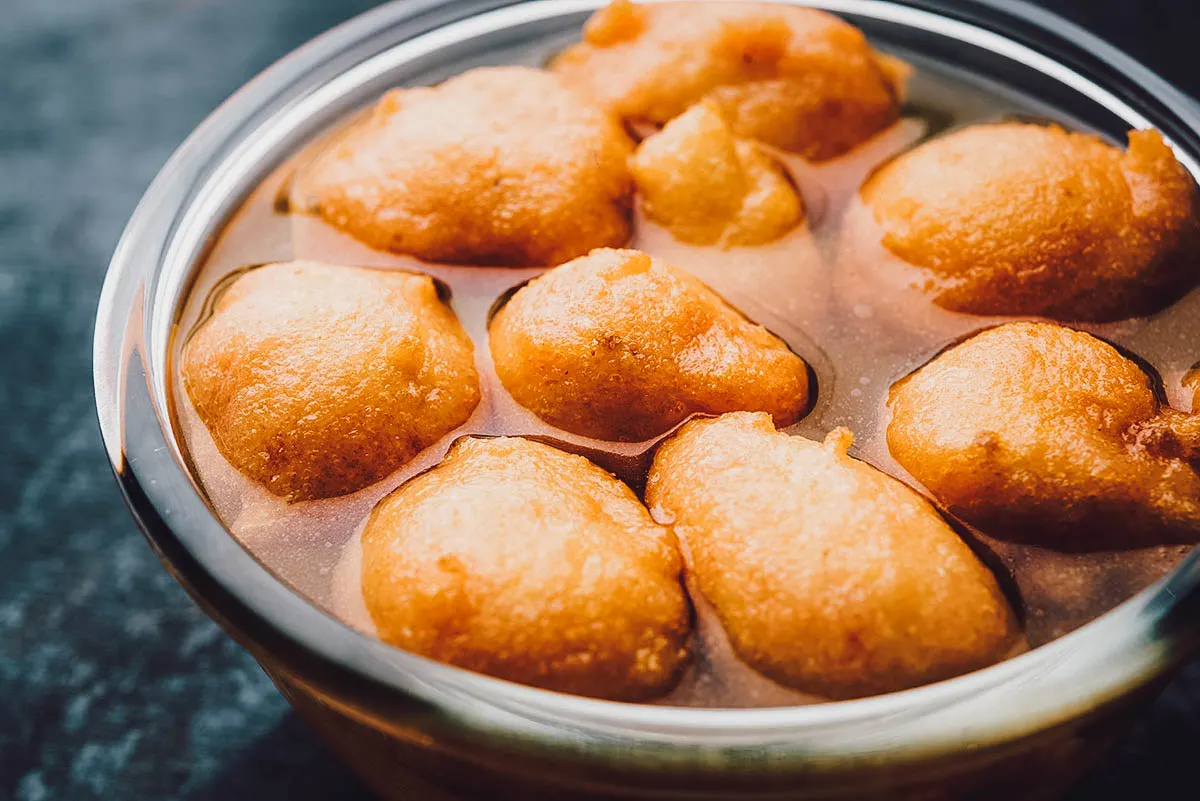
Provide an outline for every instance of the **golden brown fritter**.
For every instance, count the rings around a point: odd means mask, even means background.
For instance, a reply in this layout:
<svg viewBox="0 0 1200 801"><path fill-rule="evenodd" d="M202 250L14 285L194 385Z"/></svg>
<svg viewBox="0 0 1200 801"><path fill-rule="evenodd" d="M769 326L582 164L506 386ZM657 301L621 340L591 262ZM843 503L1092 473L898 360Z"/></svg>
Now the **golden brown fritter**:
<svg viewBox="0 0 1200 801"><path fill-rule="evenodd" d="M365 603L383 641L460 667L543 688L617 700L640 700L660 695L673 685L687 660L692 613L681 583L682 560L671 529L657 524L628 487L586 459L524 438L460 439L439 467L410 481L381 502L368 522L362 541L362 583Z"/></svg>
<svg viewBox="0 0 1200 801"><path fill-rule="evenodd" d="M806 363L766 329L751 323L693 276L638 251L604 249L556 268L522 287L497 313L490 324L490 346L498 377L516 401L548 422L567 431L604 440L640 441L663 433L692 414L747 410L770 412L781 427L796 422L808 407L808 373Z"/></svg>
<svg viewBox="0 0 1200 801"><path fill-rule="evenodd" d="M594 247L623 245L629 236L632 186L626 162L633 145L618 123L592 101L547 72L517 67L473 69L432 88L398 89L385 94L366 119L354 124L298 174L293 192L295 206L312 212L372 247L411 254L429 261L527 266L553 265L588 252Z"/></svg>
<svg viewBox="0 0 1200 801"><path fill-rule="evenodd" d="M470 340L428 276L303 262L285 262L255 268L236 278L220 296L211 315L187 342L182 355L182 376L187 393L222 454L237 469L276 494L295 502L347 494L380 480L469 418L481 395Z"/></svg>
<svg viewBox="0 0 1200 801"><path fill-rule="evenodd" d="M837 700L893 691L947 678L992 664L1011 650L1018 636L1015 619L993 575L926 501L900 482L846 455L853 436L845 429L836 429L821 443L777 432L766 414L734 413L715 419L691 421L661 447L653 464L646 491L647 504L670 520L691 554L689 572L724 624L735 650L752 666L783 684Z"/></svg>
<svg viewBox="0 0 1200 801"><path fill-rule="evenodd" d="M1140 315L1164 306L1197 281L1199 252L1196 185L1156 131L1131 131L1127 153L1090 135L1071 133L1055 126L1005 123L972 126L922 145L887 165L865 184L860 195L881 227L884 247L905 261L925 269L937 303L950 310L980 314L1036 314L1063 320L1110 320Z"/></svg>
<svg viewBox="0 0 1200 801"><path fill-rule="evenodd" d="M617 0L588 20L582 42L566 49L551 67L570 84L586 89L617 115L632 122L664 123L706 97L720 106L737 134L821 161L844 153L897 120L907 65L874 52L858 29L825 12L770 3L678 2L642 6Z"/></svg>
<svg viewBox="0 0 1200 801"><path fill-rule="evenodd" d="M1146 373L1112 347L1091 335L1047 323L1013 323L990 329L949 350L892 388L887 439L892 455L950 511L993 536L1067 550L1104 550L1173 542L1194 542L1200 534L1200 478L1189 459L1200 457L1200 418L1160 407Z"/></svg>
<svg viewBox="0 0 1200 801"><path fill-rule="evenodd" d="M642 141L629 164L647 216L670 230L676 239L690 244L731 246L763 244L778 239L804 220L804 205L783 167L752 141L735 137L715 103L705 100L667 123L663 130Z"/></svg>

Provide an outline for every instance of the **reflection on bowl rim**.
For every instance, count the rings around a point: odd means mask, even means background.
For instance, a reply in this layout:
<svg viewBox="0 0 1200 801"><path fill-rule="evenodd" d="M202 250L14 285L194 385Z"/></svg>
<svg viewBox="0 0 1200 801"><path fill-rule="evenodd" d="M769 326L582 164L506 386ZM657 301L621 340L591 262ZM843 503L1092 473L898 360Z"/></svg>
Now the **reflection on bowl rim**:
<svg viewBox="0 0 1200 801"><path fill-rule="evenodd" d="M126 500L144 532L173 572L211 614L254 652L281 664L348 714L379 725L416 714L456 735L541 753L646 765L767 771L784 767L818 771L831 760L915 759L952 750L1003 743L1079 717L1161 676L1200 646L1200 549L1170 576L1078 631L999 665L932 685L888 695L812 706L760 709L698 709L627 704L556 694L437 664L360 634L317 609L270 574L228 534L204 501L182 461L167 397L168 354L177 307L205 245L250 188L312 132L383 90L395 68L469 45L474 39L523 25L539 30L598 8L603 0L485 0L472 4L401 0L366 13L305 44L248 84L211 115L176 152L146 192L116 248L100 301L94 345L95 391L104 441ZM983 18L1060 37L1059 45L1080 49L1142 89L1192 142L1174 142L1185 167L1200 176L1200 113L1191 101L1140 65L1057 16L1017 1L979 0L964 9L934 0L825 0L806 4L950 37L1041 71L1106 107L1134 128L1152 123L1124 100L1048 57L980 25Z"/></svg>

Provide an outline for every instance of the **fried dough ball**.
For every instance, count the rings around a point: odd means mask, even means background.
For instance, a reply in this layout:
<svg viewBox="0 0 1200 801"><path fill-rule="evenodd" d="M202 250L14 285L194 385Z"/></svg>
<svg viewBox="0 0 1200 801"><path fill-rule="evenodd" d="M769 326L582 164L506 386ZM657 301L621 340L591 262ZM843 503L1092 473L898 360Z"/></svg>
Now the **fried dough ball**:
<svg viewBox="0 0 1200 801"><path fill-rule="evenodd" d="M663 130L642 141L629 164L647 216L668 228L677 239L690 244L731 246L764 244L781 237L804 220L804 203L781 165L751 141L735 137L713 101L704 101L667 123Z"/></svg>
<svg viewBox="0 0 1200 801"><path fill-rule="evenodd" d="M724 625L734 648L747 663L781 683L835 700L905 689L981 668L1001 659L1017 642L1017 622L993 575L930 505L909 487L846 454L853 437L847 429L836 429L821 443L777 432L766 414L736 413L688 423L661 447L654 461L646 489L647 504L670 519L691 554L690 573Z"/></svg>
<svg viewBox="0 0 1200 801"><path fill-rule="evenodd" d="M552 425L579 435L614 441L640 441L663 433L692 414L742 410L769 411L781 427L797 421L807 409L809 376L806 363L770 332L744 318L695 277L639 251L604 249L556 268L522 287L497 313L490 324L490 346L497 374L513 399Z"/></svg>
<svg viewBox="0 0 1200 801"><path fill-rule="evenodd" d="M1045 323L1012 323L985 331L946 352L892 388L887 442L894 457L950 511L995 537L1073 551L1105 550L1175 542L1194 542L1200 534L1200 480L1193 463L1200 454L1200 418L1160 407L1149 378L1138 365L1092 335Z"/></svg>
<svg viewBox="0 0 1200 801"><path fill-rule="evenodd" d="M873 51L859 30L826 12L769 3L675 2L644 6L617 0L588 20L582 42L565 49L551 67L569 83L587 89L617 115L632 122L665 123L702 99L710 99L722 109L736 134L820 161L843 154L897 120L907 65Z"/></svg>
<svg viewBox="0 0 1200 801"><path fill-rule="evenodd" d="M237 469L273 493L294 502L347 494L380 480L468 419L481 397L472 343L427 276L297 261L257 267L234 280L218 298L211 316L188 341L182 353L182 376L187 393L221 453Z"/></svg>
<svg viewBox="0 0 1200 801"><path fill-rule="evenodd" d="M672 530L658 524L628 487L586 459L524 438L460 439L439 466L404 485L376 506L362 538L362 586L365 603L383 641L460 667L543 688L616 700L641 700L662 694L673 685L688 659L691 610L681 583L682 559Z"/></svg>
<svg viewBox="0 0 1200 801"><path fill-rule="evenodd" d="M950 310L980 314L1035 314L1063 320L1105 321L1145 314L1170 302L1200 277L1196 185L1157 131L1131 131L1127 152L1092 136L1035 124L1003 123L972 126L922 145L885 166L865 184L860 195L882 229L883 245L902 260L926 270L937 303Z"/></svg>
<svg viewBox="0 0 1200 801"><path fill-rule="evenodd" d="M297 207L308 210L372 247L410 254L429 261L528 266L557 264L601 246L621 246L629 237L632 184L625 164L633 145L619 124L590 98L565 86L556 76L526 67L473 69L432 88L398 89L385 94L366 119L356 124L297 175L293 196Z"/></svg>

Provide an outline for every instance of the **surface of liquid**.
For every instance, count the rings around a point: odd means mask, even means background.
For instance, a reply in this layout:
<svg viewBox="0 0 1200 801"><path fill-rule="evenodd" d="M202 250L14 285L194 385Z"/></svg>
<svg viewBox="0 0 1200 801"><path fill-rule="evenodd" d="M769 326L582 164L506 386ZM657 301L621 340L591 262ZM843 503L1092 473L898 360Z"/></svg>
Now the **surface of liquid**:
<svg viewBox="0 0 1200 801"><path fill-rule="evenodd" d="M914 76L906 118L845 157L816 166L781 155L807 205L807 223L782 240L767 246L726 250L685 246L639 215L632 245L697 275L750 318L774 331L813 367L818 391L812 412L788 431L819 440L836 425L851 428L857 440L850 453L924 491L889 455L884 439L888 388L952 343L1004 319L960 314L934 307L927 297L882 277L903 274L903 269L872 269L894 259L879 245L856 197L859 186L875 167L945 128L1015 117L1052 118L1074 128L1073 122L1031 100L926 67ZM435 265L367 248L315 218L281 209L292 173L326 137L322 137L263 182L225 228L198 274L180 315L173 356L208 312L212 296L233 273L253 265L295 259L422 272L447 285L454 310L473 340L482 387L482 401L469 421L380 483L335 499L288 504L238 473L221 456L178 381L172 382L178 427L196 477L225 525L266 567L322 608L368 634L373 628L359 592L359 533L377 501L414 475L437 464L455 438L472 434L530 435L588 456L641 492L655 441L619 445L576 436L549 426L513 402L494 376L485 332L490 309L509 291L545 270ZM999 576L1023 620L1029 646L1045 643L1102 614L1163 576L1187 553L1187 546L1156 547L1113 553L1068 554L1001 541L963 527L964 535ZM664 704L724 707L790 705L818 700L775 684L738 661L703 599L693 592L697 610L694 663ZM1200 348L1193 335L1200 312L1200 293L1194 292L1155 317L1082 327L1135 353L1160 374L1166 400L1179 409L1190 409ZM527 53L522 60L537 64L545 54Z"/></svg>

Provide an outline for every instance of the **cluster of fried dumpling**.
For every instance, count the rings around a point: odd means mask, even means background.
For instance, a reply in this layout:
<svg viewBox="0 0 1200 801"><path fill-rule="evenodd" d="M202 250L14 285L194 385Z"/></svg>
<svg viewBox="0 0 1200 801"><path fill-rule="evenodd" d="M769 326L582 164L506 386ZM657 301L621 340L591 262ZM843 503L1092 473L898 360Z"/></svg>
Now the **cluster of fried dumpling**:
<svg viewBox="0 0 1200 801"><path fill-rule="evenodd" d="M936 511L912 489L845 454L851 435L841 428L822 444L780 433L766 413L734 413L686 424L656 455L645 495L654 517L628 487L587 460L523 438L461 439L441 465L402 486L375 509L362 538L362 588L365 605L382 640L441 661L541 687L613 699L647 699L668 690L688 663L691 611L681 579L683 561L676 535L688 544L690 572L726 627L734 648L748 664L787 686L833 699L883 693L941 679L996 662L1020 641L1015 618L994 577Z"/></svg>
<svg viewBox="0 0 1200 801"><path fill-rule="evenodd" d="M803 222L803 205L784 171L759 142L820 160L844 153L897 120L904 65L874 53L858 30L825 12L767 4L688 2L643 7L618 0L590 20L582 43L564 51L547 71L515 67L474 69L434 87L392 90L357 122L297 172L292 207L314 214L372 247L443 262L551 267L600 247L619 247L629 240L635 183L649 214L686 242L750 245L777 239ZM623 124L667 125L640 145L636 153Z"/></svg>
<svg viewBox="0 0 1200 801"><path fill-rule="evenodd" d="M689 544L697 584L726 625L735 649L753 666L786 685L832 698L878 693L944 678L995 661L1017 641L1014 619L993 578L933 508L902 484L845 455L849 432L835 432L823 446L775 431L799 418L807 406L808 367L783 342L741 316L691 275L637 251L601 250L548 272L514 294L491 321L491 345L498 374L517 399L559 427L612 440L657 436L696 414L725 416L687 424L658 452L645 499L669 523L658 523L630 488L583 457L520 437L461 438L438 467L403 484L375 508L362 537L362 595L381 639L438 660L536 686L614 699L642 700L666 692L689 662L691 622L676 532ZM411 274L292 262L253 269L232 281L183 352L183 377L191 399L231 463L278 494L300 501L348 492L382 477L469 417L480 396L470 343L429 279Z"/></svg>
<svg viewBox="0 0 1200 801"><path fill-rule="evenodd" d="M255 268L233 279L182 351L181 370L186 391L219 450L233 466L271 491L294 502L348 494L383 479L469 419L481 396L472 343L430 278L409 273L292 261ZM765 410L782 426L796 422L809 407L809 366L781 340L747 319L691 274L637 251L601 249L549 271L517 291L490 321L489 340L497 376L516 401L553 425L571 433L609 441L641 441L657 437L692 415Z"/></svg>
<svg viewBox="0 0 1200 801"><path fill-rule="evenodd" d="M371 246L433 261L547 267L630 240L635 189L647 216L689 244L743 246L772 242L804 222L804 202L769 147L819 161L848 152L898 119L907 67L872 50L859 30L823 11L765 3L679 2L643 6L617 0L590 19L582 42L561 52L547 71L515 67L474 69L438 86L390 91L374 108L299 170L293 188L294 207L314 214ZM1152 312L1195 284L1200 245L1196 185L1157 131L1132 131L1125 151L1094 137L1048 125L1000 123L972 126L923 144L878 171L861 189L871 229L853 225L852 236L878 239L898 259L923 271L922 287L940 307L975 314L1036 314L1062 320L1110 320ZM654 130L636 146L621 123Z"/></svg>
<svg viewBox="0 0 1200 801"><path fill-rule="evenodd" d="M549 69L476 69L435 87L392 91L297 172L293 205L373 247L443 262L551 267L510 295L488 322L488 350L503 389L520 405L564 433L618 443L666 438L655 451L644 497L585 458L521 436L458 438L438 466L409 480L377 504L362 534L361 598L381 639L427 657L537 687L617 700L643 700L667 693L691 660L693 617L684 566L746 663L783 685L834 700L891 692L992 665L1022 643L1019 623L996 579L937 509L909 486L848 455L852 433L836 428L821 443L783 432L811 408L810 370L803 358L684 269L628 248L635 195L646 215L691 245L748 246L774 241L805 222L803 199L775 154L782 149L818 162L847 152L898 119L906 67L873 51L859 31L822 11L757 3L672 3L643 6L618 0L589 20L582 42L559 54ZM1091 335L1043 322L999 325L948 350L892 388L887 442L893 456L948 512L992 535L1072 551L1196 540L1200 529L1200 418L1164 407L1140 366ZM468 422L482 397L473 344L431 278L412 273L295 261L254 268L231 280L180 354L183 386L219 450L236 469L289 502L341 496L380 481ZM886 165L863 185L855 236L871 236L926 279L921 289L952 311L1094 321L1155 310L1196 282L1200 245L1195 184L1157 132L1132 132L1127 150L1051 126L1008 123L970 127L923 144ZM638 144L629 130L653 128Z"/></svg>

